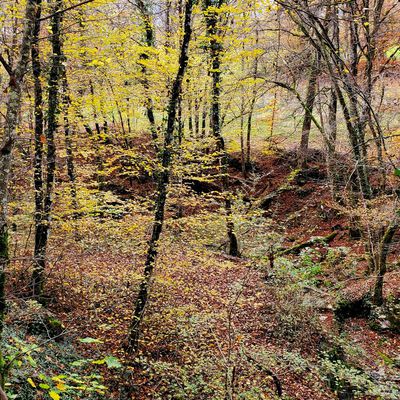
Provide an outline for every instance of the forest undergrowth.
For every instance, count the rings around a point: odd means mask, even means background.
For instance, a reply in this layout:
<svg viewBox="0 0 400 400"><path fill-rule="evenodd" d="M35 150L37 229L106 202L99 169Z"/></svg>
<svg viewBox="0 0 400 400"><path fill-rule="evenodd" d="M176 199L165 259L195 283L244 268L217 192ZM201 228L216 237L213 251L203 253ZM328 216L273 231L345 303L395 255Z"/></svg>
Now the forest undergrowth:
<svg viewBox="0 0 400 400"><path fill-rule="evenodd" d="M282 155L259 157L259 165L245 187L231 167L231 180L236 183L234 218L242 253L240 258L226 255L225 221L224 212L218 206L218 192L198 193L177 184L171 191L168 206L168 215L149 304L146 313L141 339L144 345L132 362L123 350L135 295L141 274L151 213L145 201L108 194L113 204L108 215L94 214L72 219L61 219L54 223L46 288L47 309L33 301L23 299L27 264L22 256L14 267L8 280L14 294L10 301L15 311L9 315L9 346L28 346L34 367L19 365L11 370L9 384L18 399L54 393L62 398L93 398L224 399L228 392L240 398L330 399L337 393L350 393L357 398L398 399L398 336L385 325L375 327L356 312L352 315L351 305L367 294L372 281L364 275L365 258L360 241L350 240L346 229L347 217L329 206L326 181L323 176L323 166L315 163L312 168L322 171L319 178L303 179L293 185L291 190L282 194L265 210L250 206L262 195L262 175L268 161L268 182L280 188L290 177L290 162L282 165ZM280 255L283 250L314 237L327 237L334 229L338 233L331 243L318 242L292 254ZM398 298L398 274L394 270L386 275L385 298ZM60 324L56 342L45 339L55 333L40 330L40 321L45 321L47 313ZM340 304L349 304L348 314L337 315ZM30 368L29 380L21 379L20 369ZM176 208L182 189L187 203ZM18 326L23 326L26 334L12 332ZM19 243L30 239L19 237ZM39 337L34 329L38 325Z"/></svg>

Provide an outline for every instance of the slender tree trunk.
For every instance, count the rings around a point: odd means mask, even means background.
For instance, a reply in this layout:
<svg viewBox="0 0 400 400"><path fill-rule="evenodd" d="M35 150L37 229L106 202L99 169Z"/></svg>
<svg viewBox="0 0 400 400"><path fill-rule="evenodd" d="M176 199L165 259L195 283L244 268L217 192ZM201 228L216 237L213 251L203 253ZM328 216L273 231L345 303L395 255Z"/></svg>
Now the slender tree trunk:
<svg viewBox="0 0 400 400"><path fill-rule="evenodd" d="M41 300L43 293L44 276L47 246L49 236L52 204L55 180L56 158L55 135L57 128L57 119L59 111L59 86L62 69L61 58L62 54L61 33L61 28L62 14L57 12L62 9L62 0L56 0L53 4L53 16L51 21L52 33L51 39L52 51L52 58L48 84L49 88L48 97L47 127L46 134L47 151L46 176L46 187L43 199L43 214L39 223L35 228L35 239L34 262L31 285L32 296Z"/></svg>
<svg viewBox="0 0 400 400"><path fill-rule="evenodd" d="M112 84L109 78L107 78L107 82L111 92L114 98L114 102L116 107L120 122L120 126L121 128L123 141L125 145L125 149L129 150L130 146L129 139L126 132L123 115L122 113L122 109L118 100L117 100L113 85ZM100 132L99 136L100 135L101 135L100 125L98 123L98 132ZM101 137L99 137L100 141Z"/></svg>
<svg viewBox="0 0 400 400"><path fill-rule="evenodd" d="M337 113L338 105L337 96L334 85L331 85L329 102L328 105L328 117L326 135L327 161L327 171L331 186L332 196L336 201L341 201L339 188L340 178L338 161L336 159L337 122ZM334 4L330 10L331 17L330 24L330 28L332 32L332 41L338 50L340 47L339 23L338 14L338 8ZM327 17L329 17L329 13L327 10ZM340 53L337 54L339 57Z"/></svg>
<svg viewBox="0 0 400 400"><path fill-rule="evenodd" d="M41 81L42 75L40 60L39 40L41 8L41 3L37 8L34 28L33 33L31 53L32 63L32 67L34 82L34 113L35 117L34 138L35 146L34 169L35 205L35 243L33 261L33 266L34 270L38 268L44 268L44 259L41 250L44 246L43 242L44 230L44 202L45 190L43 178L43 158L44 144L47 138L44 136L43 95L43 91ZM34 294L34 289L32 288L32 294Z"/></svg>
<svg viewBox="0 0 400 400"><path fill-rule="evenodd" d="M89 86L91 97L92 108L93 114L93 118L95 123L95 127L97 136L97 141L101 141L101 130L100 125L98 121L98 117L96 108L95 99L95 95L94 86L92 80L89 81ZM116 125L116 123L114 117L113 118L114 125Z"/></svg>
<svg viewBox="0 0 400 400"><path fill-rule="evenodd" d="M337 127L337 97L334 89L331 89L329 102L328 107L328 120L326 132L327 166L328 176L330 181L332 193L334 199L339 200L339 177L338 164L336 158L336 149Z"/></svg>
<svg viewBox="0 0 400 400"><path fill-rule="evenodd" d="M178 101L177 121L177 137L179 146L181 145L184 134L184 125L182 109L182 93L180 93Z"/></svg>
<svg viewBox="0 0 400 400"><path fill-rule="evenodd" d="M70 184L71 203L74 210L76 211L78 208L76 181L73 147L72 135L72 131L69 119L69 113L70 99L68 91L69 89L65 66L62 73L63 77L63 108L64 130L64 134L66 150L66 156L67 172Z"/></svg>
<svg viewBox="0 0 400 400"><path fill-rule="evenodd" d="M241 168L243 176L246 180L247 176L246 160L245 139L244 126L245 120L244 122L245 116L245 95L243 87L241 87L240 94L241 99L240 104L240 135L241 157ZM242 44L243 55L241 57L241 72L244 76L245 72L245 43L243 39ZM243 16L244 19L246 17L246 13L244 11Z"/></svg>
<svg viewBox="0 0 400 400"><path fill-rule="evenodd" d="M246 160L245 148L244 131L244 115L245 111L244 106L244 97L242 92L241 106L240 113L241 111L240 122L240 136L241 156L241 168L243 176L246 180L247 177Z"/></svg>
<svg viewBox="0 0 400 400"><path fill-rule="evenodd" d="M196 96L194 103L194 111L195 115L194 116L194 120L195 134L196 138L199 137L200 129L200 104L198 96Z"/></svg>
<svg viewBox="0 0 400 400"><path fill-rule="evenodd" d="M28 0L26 4L24 22L24 31L20 49L20 57L15 68L13 68L2 58L1 62L10 76L10 80L6 102L6 113L3 138L0 143L0 338L2 333L4 324L4 316L6 307L5 290L6 269L9 262L8 219L7 208L8 210L8 184L10 176L12 156L12 152L16 138L16 131L21 104L22 82L28 66L31 43L37 4L36 0Z"/></svg>
<svg viewBox="0 0 400 400"><path fill-rule="evenodd" d="M142 72L142 83L145 93L145 102L146 112L150 127L150 131L153 142L153 145L157 153L159 153L157 128L154 111L154 103L150 93L150 83L147 74L147 68L143 62L141 70ZM136 0L136 5L141 13L144 30L144 43L148 48L153 48L155 43L155 33L151 13L145 0ZM140 54L140 60L149 60L149 55L145 51ZM167 40L169 43L169 36Z"/></svg>
<svg viewBox="0 0 400 400"><path fill-rule="evenodd" d="M98 189L101 193L104 188L104 174L103 176L104 169L104 165L102 156L100 152L100 148L99 144L101 140L101 130L100 125L97 118L97 112L94 100L94 86L92 81L90 79L89 84L89 88L91 96L91 102L94 122L95 124L96 135L93 130L88 123L84 123L84 127L89 136L92 140L95 153L96 157L95 156L97 166L96 177L98 185ZM114 127L116 125L115 121L114 114L112 114L112 119ZM82 119L84 117L81 115Z"/></svg>
<svg viewBox="0 0 400 400"><path fill-rule="evenodd" d="M252 166L251 159L251 143L252 123L253 115L256 102L257 92L257 88L256 83L253 83L252 97L251 99L249 112L247 122L247 126L246 149L246 170L250 170ZM258 56L256 57L253 64L253 78L256 82L258 71ZM259 34L257 29L256 32L256 38L255 45L258 46L259 40Z"/></svg>
<svg viewBox="0 0 400 400"><path fill-rule="evenodd" d="M212 10L212 7L220 7L224 1L205 0L205 6L207 11L206 16L207 32L210 38L211 73L212 79L211 129L217 145L217 150L220 154L220 164L223 177L223 185L225 200L225 205L227 232L229 243L229 254L232 256L239 256L239 248L232 217L232 204L231 195L229 192L228 155L225 148L225 143L221 131L220 92L221 94L221 55L223 50L221 41L217 38L221 33L218 28L218 13Z"/></svg>
<svg viewBox="0 0 400 400"><path fill-rule="evenodd" d="M172 2L171 0L167 0L166 8L166 12L165 31L166 36L165 41L165 47L167 48L171 46L171 43L170 43L172 31L171 30L171 14Z"/></svg>
<svg viewBox="0 0 400 400"><path fill-rule="evenodd" d="M281 11L279 8L276 13L277 15L277 40L275 56L274 61L274 80L277 81L278 79L278 65L280 53L281 43ZM275 88L273 97L272 106L271 125L269 135L271 139L274 132L276 113L277 105L277 88Z"/></svg>
<svg viewBox="0 0 400 400"><path fill-rule="evenodd" d="M209 106L208 108L207 94L208 92L208 86L206 82L204 92L204 96L202 108L201 128L201 134L202 138L205 138L206 134L207 118Z"/></svg>
<svg viewBox="0 0 400 400"><path fill-rule="evenodd" d="M187 104L188 118L188 128L190 137L193 137L194 130L193 129L193 112L192 101L191 97L190 86L188 88L189 96Z"/></svg>
<svg viewBox="0 0 400 400"><path fill-rule="evenodd" d="M180 93L188 61L188 54L189 46L192 30L192 11L194 0L187 0L185 10L184 33L179 59L179 68L174 82L172 88L167 113L167 125L165 130L163 151L162 156L162 169L158 176L156 207L155 212L152 235L149 243L145 265L144 277L140 285L135 307L128 335L128 353L134 353L138 350L141 324L148 299L151 280L158 251L158 243L163 228L165 204L170 176L170 169L172 158L172 145L174 129Z"/></svg>
<svg viewBox="0 0 400 400"><path fill-rule="evenodd" d="M250 106L249 113L247 119L247 125L246 146L246 159L245 164L246 170L250 170L252 165L251 158L251 141L252 125L252 121L254 110L256 100L255 95L255 93L253 93L253 97L251 101Z"/></svg>
<svg viewBox="0 0 400 400"><path fill-rule="evenodd" d="M130 100L128 97L126 100L126 111L127 117L126 117L128 129L129 136L131 136L132 130L131 124L130 107Z"/></svg>
<svg viewBox="0 0 400 400"><path fill-rule="evenodd" d="M305 168L307 164L307 156L309 144L309 137L311 128L312 116L316 94L317 84L318 67L319 61L318 56L316 53L313 63L312 62L308 83L305 105L306 107L303 122L301 136L301 140L298 155L298 168Z"/></svg>
<svg viewBox="0 0 400 400"><path fill-rule="evenodd" d="M380 251L378 256L376 272L377 274L373 291L373 298L372 298L374 305L380 306L384 303L383 290L384 277L387 270L387 258L393 238L399 227L399 222L397 216L394 221L388 226L384 234L380 244Z"/></svg>

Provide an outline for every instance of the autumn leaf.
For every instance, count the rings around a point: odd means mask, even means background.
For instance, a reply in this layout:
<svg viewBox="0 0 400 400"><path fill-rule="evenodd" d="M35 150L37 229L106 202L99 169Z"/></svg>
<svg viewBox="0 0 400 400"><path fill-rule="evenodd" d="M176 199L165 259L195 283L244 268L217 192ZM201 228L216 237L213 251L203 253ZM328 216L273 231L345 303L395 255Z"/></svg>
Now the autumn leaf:
<svg viewBox="0 0 400 400"><path fill-rule="evenodd" d="M27 380L30 385L35 388L36 388L36 385L32 379L33 378L28 378Z"/></svg>
<svg viewBox="0 0 400 400"><path fill-rule="evenodd" d="M104 342L98 339L87 337L86 338L82 338L78 340L82 343L90 344L95 343L102 343Z"/></svg>
<svg viewBox="0 0 400 400"><path fill-rule="evenodd" d="M57 392L53 391L51 391L50 390L49 395L53 400L60 400L61 397L60 396Z"/></svg>

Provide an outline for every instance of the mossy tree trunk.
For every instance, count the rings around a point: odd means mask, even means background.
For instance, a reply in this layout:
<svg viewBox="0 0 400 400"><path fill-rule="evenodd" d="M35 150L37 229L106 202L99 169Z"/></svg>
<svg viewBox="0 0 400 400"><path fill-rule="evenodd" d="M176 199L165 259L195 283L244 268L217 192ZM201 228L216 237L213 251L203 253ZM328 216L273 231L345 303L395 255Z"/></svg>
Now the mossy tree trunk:
<svg viewBox="0 0 400 400"><path fill-rule="evenodd" d="M47 147L45 188L42 181L39 187L41 192L41 203L36 213L35 236L34 260L33 271L31 281L31 292L32 296L40 300L43 294L44 275L46 259L46 253L50 227L51 213L55 180L56 158L55 135L58 123L57 121L59 112L59 89L63 66L61 62L62 51L61 28L62 14L58 11L62 10L62 0L55 0L53 7L53 15L51 21L52 34L51 38L52 52L51 65L48 82L48 97L47 128L45 134L45 140ZM43 175L42 164L37 166L38 174Z"/></svg>

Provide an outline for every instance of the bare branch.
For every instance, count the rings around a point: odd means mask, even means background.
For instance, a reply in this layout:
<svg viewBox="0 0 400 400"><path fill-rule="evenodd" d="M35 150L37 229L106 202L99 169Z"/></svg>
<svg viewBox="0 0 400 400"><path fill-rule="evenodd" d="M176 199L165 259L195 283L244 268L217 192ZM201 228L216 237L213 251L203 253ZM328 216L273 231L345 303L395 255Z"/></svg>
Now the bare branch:
<svg viewBox="0 0 400 400"><path fill-rule="evenodd" d="M40 17L40 21L48 20L49 19L58 14L61 14L76 8L81 6L92 2L96 0L84 0L84 1L66 8L58 11L54 13L41 18Z"/></svg>

